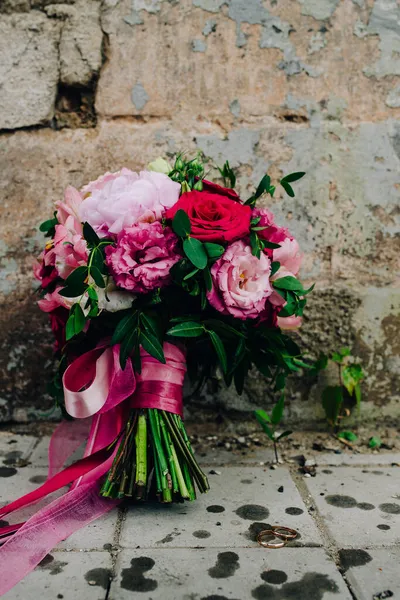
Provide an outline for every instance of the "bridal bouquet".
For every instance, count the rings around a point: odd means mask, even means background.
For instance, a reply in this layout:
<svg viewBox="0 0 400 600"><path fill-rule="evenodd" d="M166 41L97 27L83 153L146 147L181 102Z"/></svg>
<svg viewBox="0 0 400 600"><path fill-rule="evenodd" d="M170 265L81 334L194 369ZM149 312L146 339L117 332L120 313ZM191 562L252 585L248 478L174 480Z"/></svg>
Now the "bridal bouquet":
<svg viewBox="0 0 400 600"><path fill-rule="evenodd" d="M173 166L160 158L139 174L125 168L115 173L107 173L79 190L68 186L63 200L57 202L54 216L39 227L49 240L34 269L40 284L39 307L49 315L56 342L59 370L52 387L65 414L74 417L60 424L51 441L49 479L38 490L0 510L0 517L72 482L71 490L25 522L0 530L7 546L33 526L36 541L42 539L43 552L75 529L86 524L126 497L138 500L157 498L164 503L195 499L197 490L205 493L210 487L196 460L183 422L182 391L185 372L197 388L219 368L228 387L233 382L240 395L248 373L254 367L271 380L276 390L282 389L286 375L302 366L299 348L282 330L299 327L308 293L297 277L302 257L298 243L286 228L276 225L272 212L256 206L259 198L276 190L266 174L251 197L244 202L233 189L236 177L227 163L220 169L226 188L205 180L203 161L178 155ZM63 464L84 438L88 438L84 458L62 471ZM290 197L294 195L291 183L301 178L305 173L292 173L279 181ZM42 531L48 521L47 536Z"/></svg>

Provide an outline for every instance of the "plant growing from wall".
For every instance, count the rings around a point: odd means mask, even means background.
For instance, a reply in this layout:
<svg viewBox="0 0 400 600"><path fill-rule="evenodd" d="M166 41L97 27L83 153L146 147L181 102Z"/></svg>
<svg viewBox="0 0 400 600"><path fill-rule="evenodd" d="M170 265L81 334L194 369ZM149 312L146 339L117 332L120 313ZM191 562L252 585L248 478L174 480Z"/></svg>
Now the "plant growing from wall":
<svg viewBox="0 0 400 600"><path fill-rule="evenodd" d="M349 408L346 405L346 400L350 398L354 400L358 409L360 408L361 398L361 382L364 377L364 373L361 365L357 359L352 355L349 348L344 347L329 355L321 354L309 373L315 376L329 367L336 369L336 374L335 378L337 382L335 385L327 385L322 392L321 399L328 423L336 431L341 420L350 414ZM351 441L348 435L341 435L342 438ZM345 434L351 433L349 432L342 432Z"/></svg>
<svg viewBox="0 0 400 600"><path fill-rule="evenodd" d="M255 411L255 416L268 438L273 442L276 463L279 459L278 452L278 444L280 440L287 436L291 435L292 431L285 431L281 434L276 430L282 419L284 410L284 395L281 396L273 408L270 416L266 411L260 409Z"/></svg>

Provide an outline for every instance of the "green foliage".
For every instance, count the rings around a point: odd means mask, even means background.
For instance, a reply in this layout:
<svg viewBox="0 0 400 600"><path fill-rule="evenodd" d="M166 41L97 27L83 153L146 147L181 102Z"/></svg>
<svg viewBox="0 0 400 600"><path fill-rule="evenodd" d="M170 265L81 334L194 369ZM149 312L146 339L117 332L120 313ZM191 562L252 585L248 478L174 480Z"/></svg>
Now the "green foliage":
<svg viewBox="0 0 400 600"><path fill-rule="evenodd" d="M66 339L67 341L71 339L76 335L82 332L85 326L86 322L86 318L80 305L78 304L74 304L70 311L69 317L66 324Z"/></svg>
<svg viewBox="0 0 400 600"><path fill-rule="evenodd" d="M173 219L172 224L173 231L180 237L185 238L191 233L191 225L190 220L187 214L183 209L179 209L176 213Z"/></svg>
<svg viewBox="0 0 400 600"><path fill-rule="evenodd" d="M292 183L302 178L305 174L305 172L295 172L286 176L280 180L280 183L286 192L290 197L294 197L295 195L294 191L290 183Z"/></svg>
<svg viewBox="0 0 400 600"><path fill-rule="evenodd" d="M220 173L224 180L224 185L225 187L234 188L236 184L236 176L234 172L230 166L228 161L226 161L221 169L221 167L217 167Z"/></svg>
<svg viewBox="0 0 400 600"><path fill-rule="evenodd" d="M46 237L50 237L53 238L55 234L55 227L58 223L58 220L56 216L56 212L54 212L54 217L41 223L40 227L39 225L39 230L43 233L44 233Z"/></svg>
<svg viewBox="0 0 400 600"><path fill-rule="evenodd" d="M189 237L183 240L183 249L187 257L195 267L202 270L207 266L208 258L206 251L202 242L195 238Z"/></svg>
<svg viewBox="0 0 400 600"><path fill-rule="evenodd" d="M340 438L350 442L354 442L358 440L358 436L354 433L351 431L343 431L338 433L338 438Z"/></svg>
<svg viewBox="0 0 400 600"><path fill-rule="evenodd" d="M273 442L274 446L276 460L278 463L278 456L277 445L280 440L291 435L292 432L288 430L278 434L276 430L282 419L284 410L284 396L282 394L272 410L271 416L265 411L261 409L255 411L254 414L257 421L258 421L267 437Z"/></svg>
<svg viewBox="0 0 400 600"><path fill-rule="evenodd" d="M173 180L181 184L182 188L182 193L195 189L200 190L202 189L202 181L204 178L204 166L201 154L199 153L194 159L188 160L186 158L183 154L178 154L175 161L172 171L169 173L169 177Z"/></svg>
<svg viewBox="0 0 400 600"><path fill-rule="evenodd" d="M381 447L382 443L379 437L377 436L373 436L369 439L369 443L368 444L371 449L378 449Z"/></svg>
<svg viewBox="0 0 400 600"><path fill-rule="evenodd" d="M364 377L364 373L362 367L351 354L351 350L347 347L343 347L329 355L321 354L312 366L310 370L310 375L317 376L319 372L327 368L329 360L337 367L338 385L334 386L328 386L322 393L322 402L328 421L332 427L337 427L339 421L343 416L343 411L346 394L355 399L358 408L360 407L361 399L361 382Z"/></svg>

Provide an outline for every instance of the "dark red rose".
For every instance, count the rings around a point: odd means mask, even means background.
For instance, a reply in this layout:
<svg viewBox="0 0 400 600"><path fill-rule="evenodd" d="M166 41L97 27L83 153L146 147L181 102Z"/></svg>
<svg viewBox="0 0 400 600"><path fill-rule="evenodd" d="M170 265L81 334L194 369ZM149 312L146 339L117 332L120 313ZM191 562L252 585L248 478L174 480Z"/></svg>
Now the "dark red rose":
<svg viewBox="0 0 400 600"><path fill-rule="evenodd" d="M262 325L269 328L277 328L278 324L277 318L279 310L282 308L272 305L267 299L264 310L260 314L255 327Z"/></svg>
<svg viewBox="0 0 400 600"><path fill-rule="evenodd" d="M209 181L203 179L203 191L205 191L220 195L221 196L225 196L237 202L241 202L241 201L238 195L234 190L229 188L225 188L219 185Z"/></svg>
<svg viewBox="0 0 400 600"><path fill-rule="evenodd" d="M68 319L69 315L69 310L63 307L60 307L48 313L50 320L50 325L55 338L55 344L54 346L56 352L62 349L66 342L65 333L66 323Z"/></svg>
<svg viewBox="0 0 400 600"><path fill-rule="evenodd" d="M251 212L250 208L233 199L232 193L236 195L232 190L228 190L214 184L209 184L216 187L215 191L208 190L187 192L182 195L176 204L167 211L166 218L172 220L178 210L182 209L187 213L191 223L191 235L195 238L207 242L225 243L234 241L248 235L250 227Z"/></svg>

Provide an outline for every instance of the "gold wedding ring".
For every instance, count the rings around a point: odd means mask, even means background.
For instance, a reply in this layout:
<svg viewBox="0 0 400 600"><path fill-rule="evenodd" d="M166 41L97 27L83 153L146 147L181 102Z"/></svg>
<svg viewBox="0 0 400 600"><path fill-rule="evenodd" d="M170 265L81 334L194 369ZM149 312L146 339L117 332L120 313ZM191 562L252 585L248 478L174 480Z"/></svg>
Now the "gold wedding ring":
<svg viewBox="0 0 400 600"><path fill-rule="evenodd" d="M298 536L298 532L296 530L283 526L271 526L271 528L266 530L261 531L257 536L257 542L262 546L266 548L275 549L281 548L285 546L289 541L294 540ZM266 540L263 538L280 538L282 541L275 542Z"/></svg>

